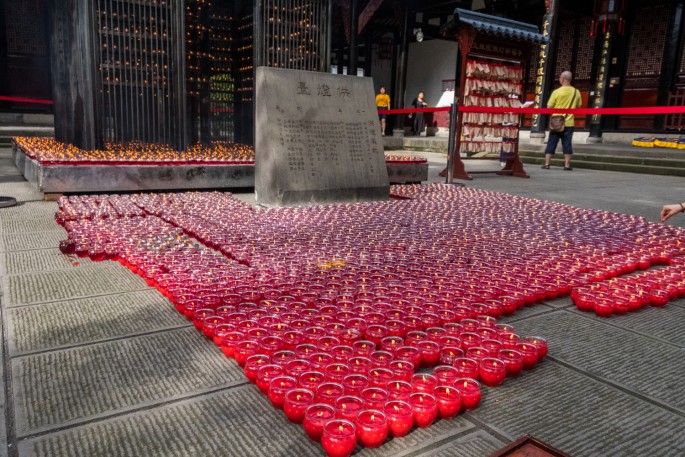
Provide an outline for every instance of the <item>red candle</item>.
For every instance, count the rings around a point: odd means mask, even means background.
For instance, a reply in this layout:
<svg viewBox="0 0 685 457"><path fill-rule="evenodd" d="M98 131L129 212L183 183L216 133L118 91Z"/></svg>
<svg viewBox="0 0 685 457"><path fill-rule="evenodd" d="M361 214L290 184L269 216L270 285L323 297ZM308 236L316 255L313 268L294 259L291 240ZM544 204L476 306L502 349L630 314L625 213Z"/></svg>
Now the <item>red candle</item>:
<svg viewBox="0 0 685 457"><path fill-rule="evenodd" d="M271 360L268 355L260 354L255 354L247 358L246 363L244 368L244 372L247 378L250 383L255 383L257 379L258 370L263 366L269 364Z"/></svg>
<svg viewBox="0 0 685 457"><path fill-rule="evenodd" d="M333 356L325 352L317 352L310 355L309 362L310 360L311 368L312 370L324 372L327 366L333 363Z"/></svg>
<svg viewBox="0 0 685 457"><path fill-rule="evenodd" d="M463 327L460 323L454 322L444 323L443 327L448 335L456 337L460 337L461 333L462 333L464 328Z"/></svg>
<svg viewBox="0 0 685 457"><path fill-rule="evenodd" d="M439 361L440 355L440 345L434 341L426 340L417 343L418 348L421 354L421 365L425 367L432 367L436 365Z"/></svg>
<svg viewBox="0 0 685 457"><path fill-rule="evenodd" d="M368 379L371 387L376 387L385 388L388 382L393 379L394 375L390 369L386 368L374 368L369 371Z"/></svg>
<svg viewBox="0 0 685 457"><path fill-rule="evenodd" d="M387 416L383 412L376 410L367 410L360 411L356 418L357 436L360 442L364 447L375 448L381 446L386 439L389 431Z"/></svg>
<svg viewBox="0 0 685 457"><path fill-rule="evenodd" d="M403 346L404 342L403 338L396 336L389 336L382 339L380 344L381 350L389 352L393 354L396 353L397 349Z"/></svg>
<svg viewBox="0 0 685 457"><path fill-rule="evenodd" d="M213 340L215 330L218 325L224 323L224 319L219 316L216 315L212 316L208 316L204 319L202 329L204 336L209 339Z"/></svg>
<svg viewBox="0 0 685 457"><path fill-rule="evenodd" d="M356 396L345 395L340 397L335 401L336 417L352 421L355 421L358 413L365 407L365 403L363 399Z"/></svg>
<svg viewBox="0 0 685 457"><path fill-rule="evenodd" d="M408 346L412 346L417 347L417 344L421 341L428 340L428 334L422 331L411 331L407 333L405 340L405 344Z"/></svg>
<svg viewBox="0 0 685 457"><path fill-rule="evenodd" d="M372 367L372 361L367 357L356 356L349 359L348 365L349 365L351 373L366 374Z"/></svg>
<svg viewBox="0 0 685 457"><path fill-rule="evenodd" d="M388 391L388 398L391 400L398 400L407 401L410 395L414 390L412 386L409 382L397 380L393 380L388 382L386 386L386 390Z"/></svg>
<svg viewBox="0 0 685 457"><path fill-rule="evenodd" d="M456 379L454 386L460 393L463 407L467 410L473 410L478 406L481 400L481 395L480 383L474 379L464 378Z"/></svg>
<svg viewBox="0 0 685 457"><path fill-rule="evenodd" d="M335 419L327 422L323 428L321 438L322 447L329 457L349 457L355 449L357 440L356 433L356 427L352 422L340 419Z"/></svg>
<svg viewBox="0 0 685 457"><path fill-rule="evenodd" d="M538 360L542 360L546 356L548 352L548 346L547 342L544 338L535 336L525 337L523 341L525 343L533 344L538 350Z"/></svg>
<svg viewBox="0 0 685 457"><path fill-rule="evenodd" d="M370 358L372 362L372 367L387 368L393 359L393 354L386 351L382 351L378 350L380 351L375 351L371 353Z"/></svg>
<svg viewBox="0 0 685 457"><path fill-rule="evenodd" d="M453 365L454 361L458 358L464 357L464 351L460 347L456 346L442 346L440 354L440 363L446 365Z"/></svg>
<svg viewBox="0 0 685 457"><path fill-rule="evenodd" d="M354 350L356 355L360 357L369 357L374 350L376 349L375 344L367 340L360 340L355 342L352 346Z"/></svg>
<svg viewBox="0 0 685 457"><path fill-rule="evenodd" d="M412 376L411 383L415 391L419 392L432 393L434 388L437 384L437 379L434 375L423 373L417 373Z"/></svg>
<svg viewBox="0 0 685 457"><path fill-rule="evenodd" d="M235 331L227 332L224 336L221 343L221 349L224 354L228 357L233 358L235 355L235 349L238 343L244 339L245 337L243 333Z"/></svg>
<svg viewBox="0 0 685 457"><path fill-rule="evenodd" d="M268 364L260 367L257 373L256 384L262 393L266 395L269 391L271 380L276 377L284 374L284 368L278 365L274 364Z"/></svg>
<svg viewBox="0 0 685 457"><path fill-rule="evenodd" d="M457 369L451 366L446 365L442 365L434 368L433 373L437 380L437 385L447 385L451 386L457 378L462 377Z"/></svg>
<svg viewBox="0 0 685 457"><path fill-rule="evenodd" d="M317 387L316 398L317 403L324 403L334 405L337 398L341 397L344 393L344 388L341 384L330 382L324 382Z"/></svg>
<svg viewBox="0 0 685 457"><path fill-rule="evenodd" d="M493 358L488 357L481 360L480 365L480 378L484 384L490 387L497 387L505 380L506 374L506 367L503 361Z"/></svg>
<svg viewBox="0 0 685 457"><path fill-rule="evenodd" d="M527 370L533 368L537 362L539 357L539 353L538 349L535 345L528 343L517 343L516 350L522 354L523 360L523 368Z"/></svg>
<svg viewBox="0 0 685 457"><path fill-rule="evenodd" d="M359 395L361 391L369 386L369 381L368 377L362 374L357 373L353 373L348 375L343 378L342 383L345 389L345 395Z"/></svg>
<svg viewBox="0 0 685 457"><path fill-rule="evenodd" d="M303 423L306 434L311 439L316 442L320 442L325 424L335 417L335 409L332 405L316 403L307 407Z"/></svg>
<svg viewBox="0 0 685 457"><path fill-rule="evenodd" d="M288 391L285 396L285 400L283 408L286 416L290 421L290 422L299 424L303 422L307 407L314 402L314 393L308 389L296 388Z"/></svg>
<svg viewBox="0 0 685 457"><path fill-rule="evenodd" d="M504 349L516 349L516 346L521 340L520 336L514 333L504 332L499 335L499 339L502 343Z"/></svg>
<svg viewBox="0 0 685 457"><path fill-rule="evenodd" d="M375 325L369 325L365 332L366 339L374 343L376 347L379 347L382 339L388 336L388 330L386 326L374 324Z"/></svg>
<svg viewBox="0 0 685 457"><path fill-rule="evenodd" d="M278 409L282 409L285 401L285 396L288 391L295 388L297 385L297 381L295 378L288 376L277 376L271 380L268 393L268 397L274 407Z"/></svg>
<svg viewBox="0 0 685 457"><path fill-rule="evenodd" d="M298 380L298 385L303 388L307 389L311 391L315 394L317 390L319 385L325 381L325 377L324 373L319 372L315 371L308 371L301 374Z"/></svg>
<svg viewBox="0 0 685 457"><path fill-rule="evenodd" d="M226 334L230 332L235 331L235 325L226 323L221 323L216 326L214 330L213 339L214 343L221 348L223 338Z"/></svg>
<svg viewBox="0 0 685 457"><path fill-rule="evenodd" d="M350 369L348 365L343 363L333 363L326 366L324 372L326 376L326 380L332 382L338 383L342 383L343 379L350 373Z"/></svg>
<svg viewBox="0 0 685 457"><path fill-rule="evenodd" d="M412 428L414 423L414 419L412 406L405 401L395 400L387 402L384 406L384 412L387 418L390 431L394 437L402 437L407 435Z"/></svg>
<svg viewBox="0 0 685 457"><path fill-rule="evenodd" d="M350 346L343 345L339 345L332 348L331 353L333 357L335 362L340 363L347 363L350 358L354 357L354 349Z"/></svg>
<svg viewBox="0 0 685 457"><path fill-rule="evenodd" d="M402 360L393 360L389 365L389 369L394 373L395 379L409 382L411 379L411 377L414 373L414 365L409 362Z"/></svg>
<svg viewBox="0 0 685 457"><path fill-rule="evenodd" d="M436 398L439 414L442 419L450 419L456 416L460 412L462 405L461 396L458 390L450 386L443 385L435 387L433 394Z"/></svg>
<svg viewBox="0 0 685 457"><path fill-rule="evenodd" d="M389 394L387 390L382 388L374 387L370 387L361 391L360 396L365 401L367 408L372 409L382 409L384 404L388 400Z"/></svg>
<svg viewBox="0 0 685 457"><path fill-rule="evenodd" d="M491 357L496 357L503 346L501 342L497 340L489 339L485 339L481 341L481 347L485 348L488 352Z"/></svg>
<svg viewBox="0 0 685 457"><path fill-rule="evenodd" d="M469 348L466 352L466 357L476 360L480 363L484 358L489 357L490 354L488 350L482 347L478 346Z"/></svg>
<svg viewBox="0 0 685 457"><path fill-rule="evenodd" d="M235 347L234 357L236 361L240 367L244 367L247 357L256 353L258 349L258 344L256 341L246 340L238 343Z"/></svg>
<svg viewBox="0 0 685 457"><path fill-rule="evenodd" d="M413 409L415 421L418 427L423 428L430 426L438 417L438 408L436 398L431 394L424 392L415 392L410 396L409 401Z"/></svg>
<svg viewBox="0 0 685 457"><path fill-rule="evenodd" d="M465 332L461 334L462 349L467 352L469 348L480 346L481 338L477 333Z"/></svg>
<svg viewBox="0 0 685 457"><path fill-rule="evenodd" d="M398 360L402 360L411 363L414 367L418 367L421 363L421 353L418 348L411 346L403 346L396 351L395 358Z"/></svg>
<svg viewBox="0 0 685 457"><path fill-rule="evenodd" d="M498 358L504 362L506 370L507 376L515 377L519 375L523 368L523 358L520 352L512 349L503 349L499 351Z"/></svg>
<svg viewBox="0 0 685 457"><path fill-rule="evenodd" d="M258 340L259 346L259 352L264 354L271 355L280 350L284 347L284 343L283 339L277 336L267 335L262 337Z"/></svg>
<svg viewBox="0 0 685 457"><path fill-rule="evenodd" d="M455 359L453 366L457 369L459 377L477 379L479 375L479 364L477 360L470 358L465 357Z"/></svg>

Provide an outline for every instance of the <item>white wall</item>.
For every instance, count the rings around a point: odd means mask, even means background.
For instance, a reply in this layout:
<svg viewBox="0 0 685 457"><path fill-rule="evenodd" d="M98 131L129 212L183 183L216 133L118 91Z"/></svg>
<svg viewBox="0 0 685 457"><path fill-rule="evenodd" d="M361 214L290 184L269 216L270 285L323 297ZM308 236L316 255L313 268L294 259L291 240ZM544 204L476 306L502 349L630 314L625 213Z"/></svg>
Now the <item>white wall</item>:
<svg viewBox="0 0 685 457"><path fill-rule="evenodd" d="M455 41L437 40L427 40L420 43L416 42L410 43L409 48L407 75L407 86L404 98L404 106L408 107L420 91L425 92L425 101L432 107L437 105L442 95L442 80L455 80L457 60L458 45Z"/></svg>

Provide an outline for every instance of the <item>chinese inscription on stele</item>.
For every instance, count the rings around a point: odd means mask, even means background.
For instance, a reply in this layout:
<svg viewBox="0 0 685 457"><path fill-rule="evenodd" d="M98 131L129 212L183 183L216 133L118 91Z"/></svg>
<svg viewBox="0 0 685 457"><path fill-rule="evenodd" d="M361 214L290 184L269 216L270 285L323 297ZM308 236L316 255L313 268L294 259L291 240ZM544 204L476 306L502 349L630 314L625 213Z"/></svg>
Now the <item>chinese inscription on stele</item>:
<svg viewBox="0 0 685 457"><path fill-rule="evenodd" d="M267 206L280 206L387 199L389 195L389 186L372 83L371 79L317 72L259 67L257 71L256 98L256 138L255 191L258 203Z"/></svg>

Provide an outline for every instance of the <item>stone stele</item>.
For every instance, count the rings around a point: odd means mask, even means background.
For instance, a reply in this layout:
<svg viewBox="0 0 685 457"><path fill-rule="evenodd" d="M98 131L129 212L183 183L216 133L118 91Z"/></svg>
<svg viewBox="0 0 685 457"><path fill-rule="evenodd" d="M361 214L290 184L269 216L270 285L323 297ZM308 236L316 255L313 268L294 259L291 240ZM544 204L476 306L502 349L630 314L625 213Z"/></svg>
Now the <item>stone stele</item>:
<svg viewBox="0 0 685 457"><path fill-rule="evenodd" d="M258 67L256 75L256 134L255 191L257 203L266 206L308 205L322 203L368 201L389 198L389 184L371 78L336 75L326 73Z"/></svg>

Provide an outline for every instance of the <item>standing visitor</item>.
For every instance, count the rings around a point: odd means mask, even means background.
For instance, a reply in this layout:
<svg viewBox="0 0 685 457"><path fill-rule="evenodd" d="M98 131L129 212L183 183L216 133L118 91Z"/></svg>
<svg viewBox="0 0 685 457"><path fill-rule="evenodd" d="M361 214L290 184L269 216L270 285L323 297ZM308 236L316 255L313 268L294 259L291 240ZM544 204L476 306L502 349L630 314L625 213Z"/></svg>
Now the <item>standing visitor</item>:
<svg viewBox="0 0 685 457"><path fill-rule="evenodd" d="M376 97L376 106L379 111L386 111L390 109L390 98L388 94L386 94L386 90L384 86L381 86L379 92L380 92ZM387 113L379 113L379 117L381 124L381 135L385 137Z"/></svg>
<svg viewBox="0 0 685 457"><path fill-rule="evenodd" d="M413 127L413 134L419 136L423 130L425 125L424 116L424 112L418 112L420 113L415 113ZM420 91L418 95L412 102L412 108L424 108L429 105L424 101L424 92Z"/></svg>
<svg viewBox="0 0 685 457"><path fill-rule="evenodd" d="M554 132L550 131L547 146L545 152L545 162L542 166L543 169L550 169L551 158L557 147L559 140L561 140L564 157L564 170L571 171L570 159L573 152L572 147L572 140L575 120L573 114L564 114L564 130L560 132ZM572 75L571 71L565 71L560 74L559 80L561 87L553 91L547 105L548 108L561 108L570 109L579 108L582 104L582 100L579 91L571 85Z"/></svg>

